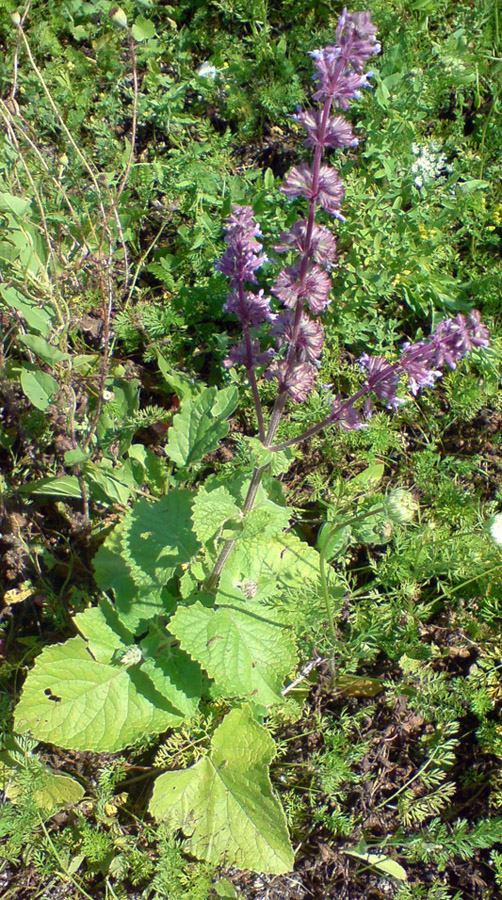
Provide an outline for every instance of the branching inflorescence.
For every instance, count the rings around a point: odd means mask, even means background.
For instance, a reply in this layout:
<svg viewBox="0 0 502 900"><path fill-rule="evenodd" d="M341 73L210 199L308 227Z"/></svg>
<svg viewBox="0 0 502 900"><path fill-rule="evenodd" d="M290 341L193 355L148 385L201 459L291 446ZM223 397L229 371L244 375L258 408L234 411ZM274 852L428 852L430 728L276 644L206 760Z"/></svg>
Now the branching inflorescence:
<svg viewBox="0 0 502 900"><path fill-rule="evenodd" d="M230 350L225 366L244 365L247 371L253 392L261 441L273 452L297 444L336 422L345 431L364 428L375 400L394 410L404 401L398 395L398 388L404 375L412 395L434 384L445 364L451 368L475 347L487 347L489 334L477 311L440 322L429 339L412 344L404 343L399 361L392 363L379 356L363 355L358 362L366 380L351 398L333 397L330 414L302 434L280 444L272 444L288 396L296 402L305 401L316 383L324 338L323 326L317 319L330 303L331 271L337 259L336 239L329 229L315 221L318 207L336 219L343 219L341 208L344 197L344 187L337 170L322 160L326 151L357 147L358 142L351 125L341 114L369 83L371 73L363 71L370 57L380 51L369 12L348 13L345 9L338 21L335 44L313 52L316 88L313 98L320 106L298 112L294 117L307 133L305 146L313 151L312 165L303 163L290 169L280 190L289 199L303 198L308 204L307 214L295 222L289 232L283 233L274 248L277 254L293 251L297 256L296 262L283 268L270 288L278 303L277 312L263 290L252 290L250 286L257 285L256 271L268 260L258 239L261 233L250 206L234 206L226 226L227 250L216 267L230 279L231 287L225 310L236 315L242 325L244 340ZM257 368L262 370L265 379L278 381L278 392L266 431L257 382ZM264 469L257 469L252 478L243 513L251 509ZM275 346L264 349L252 330L268 323L268 336ZM225 562L221 557L209 582L213 581ZM228 545L222 556L230 552Z"/></svg>

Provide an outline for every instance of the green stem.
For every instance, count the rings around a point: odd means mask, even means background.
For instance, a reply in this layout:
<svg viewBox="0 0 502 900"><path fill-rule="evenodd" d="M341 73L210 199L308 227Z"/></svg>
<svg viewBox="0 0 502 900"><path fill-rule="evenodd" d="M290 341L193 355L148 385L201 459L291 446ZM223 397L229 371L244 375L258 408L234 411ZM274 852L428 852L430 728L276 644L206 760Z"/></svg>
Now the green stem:
<svg viewBox="0 0 502 900"><path fill-rule="evenodd" d="M330 672L333 682L336 680L336 664L335 655L338 642L338 637L336 629L333 605L328 583L326 566L327 562L326 555L326 548L328 544L328 539L321 550L319 559L320 565L321 588L325 605L332 644L329 659ZM330 534L335 532L339 528L335 528Z"/></svg>
<svg viewBox="0 0 502 900"><path fill-rule="evenodd" d="M65 870L65 866L41 817L39 817L40 824L51 850L61 869L61 874L64 878L69 880L80 893L88 900L93 900L93 899L70 873Z"/></svg>

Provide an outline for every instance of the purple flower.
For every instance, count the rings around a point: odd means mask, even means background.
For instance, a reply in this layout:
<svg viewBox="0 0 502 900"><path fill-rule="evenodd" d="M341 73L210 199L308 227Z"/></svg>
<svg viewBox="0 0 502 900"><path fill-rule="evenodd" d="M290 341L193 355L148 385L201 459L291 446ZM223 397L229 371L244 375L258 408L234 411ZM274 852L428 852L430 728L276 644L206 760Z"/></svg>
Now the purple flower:
<svg viewBox="0 0 502 900"><path fill-rule="evenodd" d="M304 146L339 149L347 147L356 147L359 143L353 132L352 125L341 116L329 116L323 130L322 126L323 116L322 110L315 110L307 109L298 113L293 117L306 129L308 136Z"/></svg>
<svg viewBox="0 0 502 900"><path fill-rule="evenodd" d="M326 227L314 224L310 244L310 249L312 256L315 261L329 269L336 258L336 241L332 233ZM281 233L280 237L281 243L274 245L275 251L281 253L296 248L300 254L304 254L307 250L305 241L307 226L306 220L300 218L292 227L289 232Z"/></svg>
<svg viewBox="0 0 502 900"><path fill-rule="evenodd" d="M287 391L295 402L303 402L307 399L315 384L317 376L317 369L311 364L307 362L300 363L289 368L287 364L284 360L283 362L273 362L265 374L267 380L277 379L279 383L279 389L280 393Z"/></svg>
<svg viewBox="0 0 502 900"><path fill-rule="evenodd" d="M262 289L256 294L251 291L238 290L234 289L229 294L224 307L224 312L234 313L243 325L249 325L252 327L256 327L267 320L272 322L275 317L270 308L271 299L265 295Z"/></svg>
<svg viewBox="0 0 502 900"><path fill-rule="evenodd" d="M375 35L377 31L371 20L369 11L349 13L344 10L337 27L337 42L342 56L355 72L363 71L365 64L373 54L380 52L380 45L376 40Z"/></svg>
<svg viewBox="0 0 502 900"><path fill-rule="evenodd" d="M375 394L378 400L385 403L388 408L397 409L400 404L404 402L397 395L397 389L400 381L401 373L397 365L390 364L384 357L364 355L359 360L360 367L367 373L365 384L366 388Z"/></svg>
<svg viewBox="0 0 502 900"><path fill-rule="evenodd" d="M422 341L412 344L405 344L402 351L400 361L400 365L407 375L410 391L414 397L424 388L433 386L437 378L440 378L442 374L440 368L436 368L436 356L433 345Z"/></svg>
<svg viewBox="0 0 502 900"><path fill-rule="evenodd" d="M308 317L306 313L302 311L296 342L297 358L302 361L317 361L321 354L324 341L324 334L322 326ZM276 338L276 343L278 347L291 344L293 333L294 313L288 310L278 316L269 333Z"/></svg>
<svg viewBox="0 0 502 900"><path fill-rule="evenodd" d="M226 369L237 365L244 365L248 370L257 365L268 365L275 352L271 349L261 352L260 341L256 340L251 343L251 353L249 356L245 341L241 342L230 349L228 356L223 363Z"/></svg>
<svg viewBox="0 0 502 900"><path fill-rule="evenodd" d="M436 353L436 365L441 366L445 363L454 370L457 360L461 359L475 347L489 347L489 331L481 322L478 310L474 310L469 313L467 319L459 313L454 319L449 319L439 323L432 336L431 341Z"/></svg>
<svg viewBox="0 0 502 900"><path fill-rule="evenodd" d="M255 271L267 261L266 255L261 252L263 246L254 238L261 233L258 224L254 221L252 208L248 206L233 205L232 214L228 217L225 229L228 248L216 265L217 270L221 272L229 278L233 286L249 281L256 283Z"/></svg>
<svg viewBox="0 0 502 900"><path fill-rule="evenodd" d="M344 74L336 74L331 77L327 75L321 79L321 86L313 95L315 100L324 100L328 97L330 97L334 105L341 108L345 111L349 108L351 100L359 99L361 89L367 87L371 87L369 80L371 73L364 73L360 74L353 72Z"/></svg>
<svg viewBox="0 0 502 900"><path fill-rule="evenodd" d="M361 415L354 407L351 400L344 399L341 395L336 395L331 407L330 419L332 423L338 423L343 430L347 432L354 430L360 430L368 426L363 423Z"/></svg>
<svg viewBox="0 0 502 900"><path fill-rule="evenodd" d="M318 176L316 189L314 189L314 180L311 168L305 163L290 170L280 190L290 198L301 196L305 197L309 200L318 200L322 207L332 214L339 216L339 212L344 196L344 186L336 170L329 165L321 165Z"/></svg>
<svg viewBox="0 0 502 900"><path fill-rule="evenodd" d="M287 267L281 271L272 286L272 293L288 307L294 307L299 300L306 299L313 313L318 315L328 304L328 298L331 282L329 274L317 265L313 264L309 265L303 287L300 286L299 274L301 267L299 263L292 267Z"/></svg>

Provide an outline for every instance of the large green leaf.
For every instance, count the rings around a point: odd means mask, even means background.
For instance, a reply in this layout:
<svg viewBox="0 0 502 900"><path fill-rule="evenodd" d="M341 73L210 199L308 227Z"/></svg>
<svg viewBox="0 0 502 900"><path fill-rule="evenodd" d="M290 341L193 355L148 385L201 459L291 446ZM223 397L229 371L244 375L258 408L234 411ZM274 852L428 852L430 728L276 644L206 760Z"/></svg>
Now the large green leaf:
<svg viewBox="0 0 502 900"><path fill-rule="evenodd" d="M143 667L143 654L138 646L127 641L127 631L118 627L113 614L106 605L101 609L90 609L76 617L76 624L88 639L78 636L63 643L46 647L37 659L27 678L16 711L16 730L21 733L28 731L37 739L75 750L117 751L138 740L180 724L186 713L193 714L197 705L195 690L187 700L182 689L190 678L187 667L198 677L196 667L186 659L183 675L172 665L155 672L151 661Z"/></svg>
<svg viewBox="0 0 502 900"><path fill-rule="evenodd" d="M213 609L205 607L198 601L188 607L180 607L169 623L169 628L178 639L182 648L206 670L224 696L231 697L245 697L264 705L279 702L285 676L292 670L296 662L296 653L293 635L280 623L272 610L248 600L246 605L228 605Z"/></svg>
<svg viewBox="0 0 502 900"><path fill-rule="evenodd" d="M180 412L174 416L172 427L169 431L166 453L178 466L189 467L217 448L219 443L228 433L229 425L226 420L236 408L238 401L238 392L235 386L220 390L213 387L206 389L198 396L184 400Z"/></svg>
<svg viewBox="0 0 502 900"><path fill-rule="evenodd" d="M216 536L226 522L230 519L240 517L240 510L229 491L223 485L208 491L204 485L199 490L194 501L192 518L195 532L199 541L203 544Z"/></svg>
<svg viewBox="0 0 502 900"><path fill-rule="evenodd" d="M242 603L249 595L261 600L281 594L292 597L296 594L304 595L308 587L315 587L319 580L319 555L315 550L292 533L286 533L267 538L257 533L253 539L238 540L222 573L218 587L217 600L218 604L225 604L236 600Z"/></svg>
<svg viewBox="0 0 502 900"><path fill-rule="evenodd" d="M134 581L131 570L121 553L122 523L119 523L108 536L96 555L93 562L96 582L103 591L108 592L113 589L116 610L122 623L133 633L140 634L146 630L146 624L156 615L172 613L173 606L164 590L157 585L147 589L139 587Z"/></svg>
<svg viewBox="0 0 502 900"><path fill-rule="evenodd" d="M188 770L165 773L157 779L149 809L156 820L166 822L173 831L182 829L187 836L186 849L195 856L215 864L250 869L262 873L281 874L293 868L294 855L288 836L286 821L282 807L272 791L268 770L275 751L274 743L267 731L253 719L250 708L231 710L213 736L211 753Z"/></svg>
<svg viewBox="0 0 502 900"><path fill-rule="evenodd" d="M147 589L160 588L165 585L178 567L188 562L196 554L199 545L193 532L191 519L193 494L189 491L180 489L172 491L154 502L142 499L133 506L121 524L121 552L129 567L135 584Z"/></svg>

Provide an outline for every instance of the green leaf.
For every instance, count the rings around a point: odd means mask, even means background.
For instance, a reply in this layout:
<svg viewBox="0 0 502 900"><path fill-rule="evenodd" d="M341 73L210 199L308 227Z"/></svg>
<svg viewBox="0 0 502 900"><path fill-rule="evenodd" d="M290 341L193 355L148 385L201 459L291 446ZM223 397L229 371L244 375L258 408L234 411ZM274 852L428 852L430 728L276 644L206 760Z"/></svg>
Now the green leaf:
<svg viewBox="0 0 502 900"><path fill-rule="evenodd" d="M385 469L384 465L380 463L369 466L351 479L348 484L349 490L353 493L364 492L372 489L378 485L383 477Z"/></svg>
<svg viewBox="0 0 502 900"><path fill-rule="evenodd" d="M292 670L296 662L296 652L293 634L278 621L275 611L254 603L249 599L246 606L231 605L210 609L197 602L188 607L179 607L169 624L169 629L178 639L182 648L205 669L223 695L227 697L242 696L267 706L280 701L285 676Z"/></svg>
<svg viewBox="0 0 502 900"><path fill-rule="evenodd" d="M322 525L318 535L317 546L319 550L323 552L325 560L328 561L339 558L344 554L351 542L351 530L350 526L337 527L336 523L332 522L327 522Z"/></svg>
<svg viewBox="0 0 502 900"><path fill-rule="evenodd" d="M191 466L215 449L229 431L229 424L226 420L236 408L238 401L238 390L232 386L222 390L211 388L206 389L197 397L184 400L180 412L174 417L172 426L168 434L167 454L178 466L185 467Z"/></svg>
<svg viewBox="0 0 502 900"><path fill-rule="evenodd" d="M52 316L45 308L36 305L31 301L20 294L17 290L10 286L0 285L0 294L9 307L16 309L20 312L29 328L40 333L46 337L49 335Z"/></svg>
<svg viewBox="0 0 502 900"><path fill-rule="evenodd" d="M127 563L136 585L148 588L159 588L165 585L177 568L186 563L195 555L199 547L197 540L193 532L191 519L193 495L190 491L181 489L172 491L158 500L151 502L143 498L132 507L121 524L121 538L122 554Z"/></svg>
<svg viewBox="0 0 502 900"><path fill-rule="evenodd" d="M149 810L158 821L166 822L173 831L181 829L187 834L186 849L190 853L213 864L250 869L262 873L278 874L291 871L295 857L288 836L285 815L279 802L272 792L268 769L275 752L275 745L268 732L253 719L250 708L231 710L214 733L210 755L202 759L189 769L165 773L156 780Z"/></svg>
<svg viewBox="0 0 502 900"><path fill-rule="evenodd" d="M64 452L64 459L65 465L69 466L78 465L84 462L89 458L89 453L84 451L78 447L74 449Z"/></svg>
<svg viewBox="0 0 502 900"><path fill-rule="evenodd" d="M137 461L142 468L147 484L154 495L160 495L166 492L168 484L167 461L163 458L159 457L148 448L140 444L134 444L130 446L128 451L129 459Z"/></svg>
<svg viewBox="0 0 502 900"><path fill-rule="evenodd" d="M480 190L484 190L490 187L490 182L480 179L469 179L457 184L458 191L464 194L469 194L475 191Z"/></svg>
<svg viewBox="0 0 502 900"><path fill-rule="evenodd" d="M58 382L50 375L39 370L35 365L26 364L21 367L21 384L24 394L37 409L45 411L53 398L59 390Z"/></svg>
<svg viewBox="0 0 502 900"><path fill-rule="evenodd" d="M258 535L255 540L238 541L221 575L217 596L217 603L227 603L234 599L240 602L245 601L248 596L264 599L278 593L288 594L291 598L298 593L303 597L308 586L317 586L319 579L319 557L318 552L294 535L288 533L264 540Z"/></svg>
<svg viewBox="0 0 502 900"><path fill-rule="evenodd" d="M141 16L139 16L132 27L132 35L137 42L141 42L153 38L155 34L155 24Z"/></svg>
<svg viewBox="0 0 502 900"><path fill-rule="evenodd" d="M60 477L50 477L24 485L19 488L20 492L24 493L69 498L81 499L82 495L78 478L75 476L62 476Z"/></svg>
<svg viewBox="0 0 502 900"><path fill-rule="evenodd" d="M291 513L289 509L273 502L272 500L266 498L260 503L256 503L252 510L249 512L243 520L243 531L239 541L253 541L257 538L262 540L278 536L288 526Z"/></svg>
<svg viewBox="0 0 502 900"><path fill-rule="evenodd" d="M16 711L16 729L21 733L28 731L38 740L57 744L67 749L115 752L138 740L180 724L184 717L177 705L182 689L167 677L162 678L162 694L147 670L143 671L142 666L121 664L120 659L133 644L127 644L121 635L114 631L103 610L88 610L75 618L79 628L89 633L90 640L78 636L63 643L45 647L27 677Z"/></svg>
<svg viewBox="0 0 502 900"><path fill-rule="evenodd" d="M10 212L17 216L22 216L29 208L31 201L14 195L8 192L1 191L0 194L0 212Z"/></svg>
<svg viewBox="0 0 502 900"><path fill-rule="evenodd" d="M42 787L34 791L33 796L34 803L47 815L52 815L66 806L74 806L81 800L85 793L85 789L75 779L70 776L57 774L53 772L48 772L44 778Z"/></svg>
<svg viewBox="0 0 502 900"><path fill-rule="evenodd" d="M149 635L141 641L140 646L144 660L142 670L148 674L156 688L164 696L168 696L179 710L187 717L191 717L196 713L202 690L202 675L200 667L181 650L168 632L165 627L156 624L151 626Z"/></svg>
<svg viewBox="0 0 502 900"><path fill-rule="evenodd" d="M173 605L159 586L146 589L136 585L130 569L122 555L122 527L120 523L108 536L93 560L96 582L103 591L113 590L116 609L121 622L134 634L144 633L147 622L157 615L170 614L173 610Z"/></svg>
<svg viewBox="0 0 502 900"><path fill-rule="evenodd" d="M161 374L169 386L182 402L200 394L204 389L200 383L184 373L171 368L158 349L156 349L157 360Z"/></svg>
<svg viewBox="0 0 502 900"><path fill-rule="evenodd" d="M354 850L347 850L343 849L342 852L348 855L366 862L372 867L399 880L404 881L408 880L406 871L401 865L391 858L379 854L371 853L361 853Z"/></svg>
<svg viewBox="0 0 502 900"><path fill-rule="evenodd" d="M61 351L57 348L50 344L42 336L31 334L19 335L19 341L31 350L45 362L52 365L71 358L69 354Z"/></svg>
<svg viewBox="0 0 502 900"><path fill-rule="evenodd" d="M240 510L228 490L222 486L209 491L204 486L199 489L193 505L193 512L192 516L195 534L201 543L205 543L219 533L224 523L230 519L240 517Z"/></svg>
<svg viewBox="0 0 502 900"><path fill-rule="evenodd" d="M285 473L289 468L295 456L293 448L287 448L282 451L273 452L265 447L258 438L245 438L253 454L253 462L255 466L260 467L266 465L270 466L269 470L271 475L276 476Z"/></svg>
<svg viewBox="0 0 502 900"><path fill-rule="evenodd" d="M114 467L110 460L103 459L97 464L86 462L82 470L88 482L93 498L104 503L113 503L118 505L125 506L136 486L127 466L118 466Z"/></svg>
<svg viewBox="0 0 502 900"><path fill-rule="evenodd" d="M264 173L263 179L264 181L264 186L267 190L271 190L274 185L274 175L272 169L267 168Z"/></svg>

